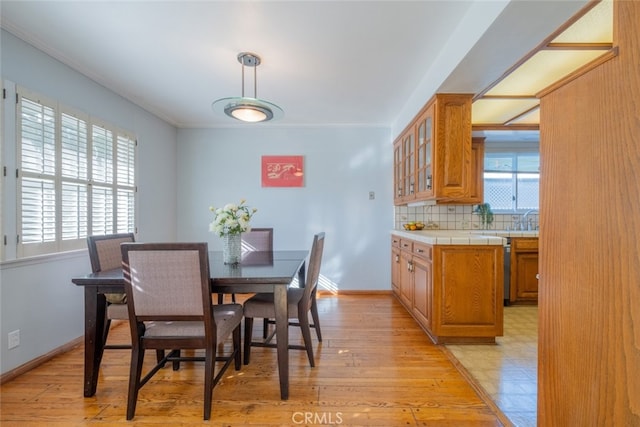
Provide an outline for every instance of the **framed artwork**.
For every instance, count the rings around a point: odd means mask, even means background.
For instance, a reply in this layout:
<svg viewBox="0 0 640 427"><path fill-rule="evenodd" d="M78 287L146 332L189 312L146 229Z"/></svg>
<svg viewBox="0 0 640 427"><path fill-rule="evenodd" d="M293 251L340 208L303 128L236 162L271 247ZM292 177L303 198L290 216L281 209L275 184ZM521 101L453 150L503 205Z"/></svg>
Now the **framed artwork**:
<svg viewBox="0 0 640 427"><path fill-rule="evenodd" d="M304 177L304 173L303 156L262 156L262 187L303 187Z"/></svg>

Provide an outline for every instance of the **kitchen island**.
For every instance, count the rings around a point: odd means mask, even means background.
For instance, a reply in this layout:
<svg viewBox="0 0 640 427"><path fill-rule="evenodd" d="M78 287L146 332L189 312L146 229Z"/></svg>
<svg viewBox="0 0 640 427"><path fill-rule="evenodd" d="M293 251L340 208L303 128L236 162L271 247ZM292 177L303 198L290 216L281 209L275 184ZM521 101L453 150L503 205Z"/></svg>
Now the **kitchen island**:
<svg viewBox="0 0 640 427"><path fill-rule="evenodd" d="M435 343L462 343L495 342L495 337L503 335L503 247L505 240L500 236L479 234L462 230L434 230L408 231L392 230L392 287L394 294Z"/></svg>

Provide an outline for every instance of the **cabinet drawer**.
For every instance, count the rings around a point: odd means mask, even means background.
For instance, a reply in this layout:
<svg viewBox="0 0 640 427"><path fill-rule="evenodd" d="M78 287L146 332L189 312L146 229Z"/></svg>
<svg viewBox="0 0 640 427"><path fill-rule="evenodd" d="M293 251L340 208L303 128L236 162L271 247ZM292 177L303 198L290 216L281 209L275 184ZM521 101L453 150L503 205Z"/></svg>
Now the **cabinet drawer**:
<svg viewBox="0 0 640 427"><path fill-rule="evenodd" d="M413 251L413 241L406 239L400 239L400 249L411 252Z"/></svg>
<svg viewBox="0 0 640 427"><path fill-rule="evenodd" d="M392 235L391 237L392 243L392 247L395 247L400 248L400 240L401 240L398 236Z"/></svg>
<svg viewBox="0 0 640 427"><path fill-rule="evenodd" d="M512 238L511 245L513 250L519 251L526 250L533 250L538 251L538 238Z"/></svg>
<svg viewBox="0 0 640 427"><path fill-rule="evenodd" d="M415 242L413 244L413 251L412 251L415 256L418 256L425 259L430 260L432 259L432 247L431 245Z"/></svg>

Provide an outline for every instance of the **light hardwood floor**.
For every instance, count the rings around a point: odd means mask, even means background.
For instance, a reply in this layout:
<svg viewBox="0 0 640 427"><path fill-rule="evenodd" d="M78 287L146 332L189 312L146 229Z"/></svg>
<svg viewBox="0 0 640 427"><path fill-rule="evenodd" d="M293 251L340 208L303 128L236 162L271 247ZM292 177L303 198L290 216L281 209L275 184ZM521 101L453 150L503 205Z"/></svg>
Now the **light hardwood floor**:
<svg viewBox="0 0 640 427"><path fill-rule="evenodd" d="M276 426L315 425L367 426L509 426L509 421L455 366L444 347L434 345L391 294L323 295L318 298L324 343L315 342L316 368L310 368L304 351L290 350L290 400L280 401L275 349L252 347L252 362L238 371L228 370L226 378L214 389L212 420L203 422L203 369L200 363L185 363L176 373L169 366L160 372L141 390L134 420L128 423L125 419L129 358L128 350L105 351L96 396L89 398L82 397L83 347L79 346L1 386L0 424L4 427L17 426L153 425ZM126 342L129 338L127 323L119 323L112 331L110 342ZM299 328L290 328L291 343L301 341ZM261 322L256 322L254 336L260 336ZM155 357L151 352L146 357L150 363Z"/></svg>

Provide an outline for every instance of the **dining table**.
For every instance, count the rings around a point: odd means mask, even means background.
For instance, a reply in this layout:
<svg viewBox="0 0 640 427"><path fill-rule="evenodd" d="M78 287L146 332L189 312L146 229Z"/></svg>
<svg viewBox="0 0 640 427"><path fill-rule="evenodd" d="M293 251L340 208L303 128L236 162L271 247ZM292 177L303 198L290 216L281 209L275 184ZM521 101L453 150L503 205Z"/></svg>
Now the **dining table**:
<svg viewBox="0 0 640 427"><path fill-rule="evenodd" d="M305 286L305 265L309 250L278 250L274 251L250 251L243 254L239 264L224 264L222 251L209 251L209 262L212 294L274 293L275 318L277 341L277 355L281 400L287 400L289 395L289 382L288 331L289 323L287 309L287 290L297 277L299 286ZM94 396L96 392L100 365L105 346L106 318L106 301L104 293L124 293L124 278L122 268L83 275L71 279L72 283L84 288L85 345L84 350L84 397Z"/></svg>

